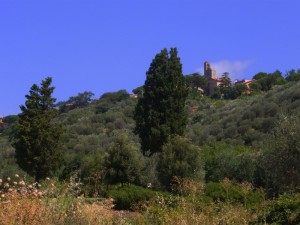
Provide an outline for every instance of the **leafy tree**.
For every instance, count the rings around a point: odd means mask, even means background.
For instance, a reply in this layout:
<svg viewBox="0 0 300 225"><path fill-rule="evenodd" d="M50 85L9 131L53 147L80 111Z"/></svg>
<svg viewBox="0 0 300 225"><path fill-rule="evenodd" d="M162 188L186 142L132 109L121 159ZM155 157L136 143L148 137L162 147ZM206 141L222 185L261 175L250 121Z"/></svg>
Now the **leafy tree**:
<svg viewBox="0 0 300 225"><path fill-rule="evenodd" d="M197 180L202 180L204 177L204 164L201 157L201 153L199 147L190 143L186 138L179 136L174 136L173 138L169 138L168 142L163 146L161 156L158 164L158 168L159 178L161 182L164 186L168 187L173 177L191 178Z"/></svg>
<svg viewBox="0 0 300 225"><path fill-rule="evenodd" d="M261 85L261 90L267 92L265 91L269 91L274 85L281 85L285 83L285 81L283 77L281 72L277 70L275 72L267 74L268 73L262 73L262 72L255 75L253 78L254 79Z"/></svg>
<svg viewBox="0 0 300 225"><path fill-rule="evenodd" d="M102 99L106 99L112 103L115 103L123 100L129 98L129 95L126 90L120 90L117 92L109 92L105 93L101 96L100 100Z"/></svg>
<svg viewBox="0 0 300 225"><path fill-rule="evenodd" d="M256 170L257 158L255 150L250 147L245 146L241 145L240 146L230 145L223 142L212 142L203 146L202 150L202 154L205 161L206 182L212 181L217 182L226 178L240 182L249 182L254 183Z"/></svg>
<svg viewBox="0 0 300 225"><path fill-rule="evenodd" d="M220 87L215 87L214 90L213 94L211 96L212 99L221 99L222 96L221 89Z"/></svg>
<svg viewBox="0 0 300 225"><path fill-rule="evenodd" d="M222 88L230 87L231 85L231 77L230 79L229 74L228 72L224 72L222 75L221 82L219 86L220 86L222 90Z"/></svg>
<svg viewBox="0 0 300 225"><path fill-rule="evenodd" d="M192 91L197 92L199 88L205 90L205 89L207 85L207 78L206 78L202 76L198 73L192 73L194 74L186 75L184 76L185 80L186 83L188 88Z"/></svg>
<svg viewBox="0 0 300 225"><path fill-rule="evenodd" d="M60 150L60 137L62 133L62 130L60 125L53 123L53 119L57 116L57 111L54 106L56 99L51 96L55 87L51 87L52 79L50 76L41 82L41 87L35 84L31 87L30 94L25 96L27 100L26 100L25 105L20 106L22 112L19 116L17 130L12 138L12 144L16 151L15 155L17 162L21 168L37 180L39 180L48 176L54 175L61 166L62 158L62 154Z"/></svg>
<svg viewBox="0 0 300 225"><path fill-rule="evenodd" d="M108 152L108 156L105 160L104 164L107 171L105 178L106 181L110 184L123 183L121 184L127 183L131 183L140 184L140 173L142 169L143 165L142 155L137 147L128 141L128 137L127 134L121 134L116 141L114 145Z"/></svg>
<svg viewBox="0 0 300 225"><path fill-rule="evenodd" d="M296 72L296 70L292 70L288 71L288 73L286 75L286 80L289 81L299 81L300 79L300 70L299 68Z"/></svg>
<svg viewBox="0 0 300 225"><path fill-rule="evenodd" d="M266 172L268 179L268 186L273 193L281 193L287 191L294 191L299 190L300 184L300 118L300 114L291 116L284 117L278 125L274 130L267 145L263 155L263 160L265 163Z"/></svg>
<svg viewBox="0 0 300 225"><path fill-rule="evenodd" d="M247 89L246 85L242 84L237 84L231 87L226 87L222 88L223 95L224 99L232 99L232 100L237 98L243 94Z"/></svg>
<svg viewBox="0 0 300 225"><path fill-rule="evenodd" d="M86 92L80 93L77 94L79 95L70 97L67 101L63 101L56 104L60 109L61 112L68 112L68 111L76 108L80 108L88 106L92 101L92 98L94 95L95 94L89 91L84 91Z"/></svg>
<svg viewBox="0 0 300 225"><path fill-rule="evenodd" d="M77 107L85 107L89 104L91 103L92 99L92 98L94 95L95 94L89 91L84 91L86 92L80 93L79 92L77 96L74 96L70 97L68 101L67 102L68 104L72 104L76 106Z"/></svg>
<svg viewBox="0 0 300 225"><path fill-rule="evenodd" d="M155 56L146 75L147 77L144 86L144 94L139 100L135 110L134 118L136 123L135 132L140 137L142 150L145 154L148 150L152 154L156 152L160 152L169 135L175 134L182 135L185 129L187 118L184 108L187 95L187 90L184 78L182 74L182 66L178 57L176 48L171 48L170 53L165 49Z"/></svg>
<svg viewBox="0 0 300 225"><path fill-rule="evenodd" d="M252 93L255 92L256 93L261 91L262 90L262 86L261 85L258 81L254 81L250 84L250 88Z"/></svg>
<svg viewBox="0 0 300 225"><path fill-rule="evenodd" d="M268 76L268 74L264 72L260 72L258 73L255 75L254 75L252 79L254 80L258 80L264 78Z"/></svg>

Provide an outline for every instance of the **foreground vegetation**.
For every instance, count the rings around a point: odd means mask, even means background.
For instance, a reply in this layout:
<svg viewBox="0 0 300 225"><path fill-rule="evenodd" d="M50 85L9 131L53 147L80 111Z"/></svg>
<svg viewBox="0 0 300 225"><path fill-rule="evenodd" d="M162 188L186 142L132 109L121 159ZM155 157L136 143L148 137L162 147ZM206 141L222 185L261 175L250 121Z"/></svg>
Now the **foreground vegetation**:
<svg viewBox="0 0 300 225"><path fill-rule="evenodd" d="M300 224L300 194L282 195L275 199L267 200L263 189L257 189L248 183L236 183L226 180L220 183L199 183L192 180L177 178L172 193L159 192L132 185L118 186L113 186L106 190L107 198L84 198L81 194L81 183L74 177L67 182L62 183L48 178L41 183L28 183L17 175L16 177L0 180L0 224L101 224Z"/></svg>

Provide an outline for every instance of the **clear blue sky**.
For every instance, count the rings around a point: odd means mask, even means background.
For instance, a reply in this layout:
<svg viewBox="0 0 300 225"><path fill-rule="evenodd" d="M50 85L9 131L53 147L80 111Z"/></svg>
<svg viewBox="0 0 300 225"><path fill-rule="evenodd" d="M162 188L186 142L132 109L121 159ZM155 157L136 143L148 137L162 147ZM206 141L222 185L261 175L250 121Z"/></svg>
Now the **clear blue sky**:
<svg viewBox="0 0 300 225"><path fill-rule="evenodd" d="M208 60L217 69L217 73L229 72L234 79L250 78L259 71L272 72L278 69L284 73L288 70L300 68L300 0L294 0L122 0L0 0L0 75L1 79L0 96L0 116L20 113L19 106L25 102L25 97L33 83L39 83L47 76L53 77L53 84L56 88L54 95L58 100L65 100L84 91L92 91L98 98L102 93L124 89L129 92L144 83L145 75L154 56L164 48L177 47L183 68L184 74L202 71L204 61Z"/></svg>

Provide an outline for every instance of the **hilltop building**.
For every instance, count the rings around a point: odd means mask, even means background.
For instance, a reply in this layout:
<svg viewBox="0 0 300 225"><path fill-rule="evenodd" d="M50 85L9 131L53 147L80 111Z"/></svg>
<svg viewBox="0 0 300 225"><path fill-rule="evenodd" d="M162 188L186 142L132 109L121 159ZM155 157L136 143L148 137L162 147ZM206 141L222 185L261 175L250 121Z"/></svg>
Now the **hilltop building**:
<svg viewBox="0 0 300 225"><path fill-rule="evenodd" d="M206 93L206 95L210 95L214 94L214 91L216 87L219 87L222 82L222 79L224 78L218 78L217 75L216 70L213 69L210 64L206 61L204 63L204 76L208 81L208 83L205 91ZM242 80L240 81L236 81L235 80L234 85L242 84L245 85L247 89L243 92L246 94L250 94L250 84L254 81L252 80Z"/></svg>
<svg viewBox="0 0 300 225"><path fill-rule="evenodd" d="M212 69L210 65L206 60L204 63L204 77L208 79L208 80L211 79L215 79L217 78L216 74L216 70Z"/></svg>
<svg viewBox="0 0 300 225"><path fill-rule="evenodd" d="M3 117L0 116L0 125L3 124Z"/></svg>
<svg viewBox="0 0 300 225"><path fill-rule="evenodd" d="M217 75L216 70L212 69L210 65L206 60L204 63L204 77L207 78L208 82L208 84L206 90L207 95L212 95L214 92L215 87L218 87L221 83L222 79L218 78L217 79Z"/></svg>
<svg viewBox="0 0 300 225"><path fill-rule="evenodd" d="M250 90L250 84L254 81L252 80L242 80L240 81L236 81L235 84L242 84L246 86L248 90L249 88Z"/></svg>

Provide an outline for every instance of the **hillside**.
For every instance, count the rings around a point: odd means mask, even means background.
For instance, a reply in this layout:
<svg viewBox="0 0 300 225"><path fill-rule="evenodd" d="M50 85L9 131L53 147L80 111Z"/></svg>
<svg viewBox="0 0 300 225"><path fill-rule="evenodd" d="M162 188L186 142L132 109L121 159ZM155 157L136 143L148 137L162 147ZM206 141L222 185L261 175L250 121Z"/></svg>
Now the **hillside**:
<svg viewBox="0 0 300 225"><path fill-rule="evenodd" d="M248 96L229 101L221 100L212 100L208 98L201 98L198 100L187 100L187 107L190 114L189 118L190 120L186 135L195 143L199 145L203 145L208 140L224 141L231 144L247 145L257 147L261 147L263 141L268 133L276 124L281 117L299 112L300 108L300 82L290 82L285 85L276 86L267 93L253 96Z"/></svg>
<svg viewBox="0 0 300 225"><path fill-rule="evenodd" d="M256 148L260 148L269 131L274 127L280 117L292 114L298 112L300 108L300 82L289 82L287 84L275 87L267 93L253 96L244 96L234 100L214 100L205 96L190 97L186 103L186 107L189 117L189 123L186 130L186 137L190 139L196 145L203 145L208 141L223 141L230 144L252 146ZM77 161L75 167L80 168L80 162L90 155L104 153L112 146L118 136L122 133L127 133L130 140L138 146L138 137L132 133L134 127L133 112L138 99L130 98L126 91L120 91L113 93L106 93L86 107L74 109L60 114L56 122L63 124L65 132L63 136L63 151L67 153L70 160ZM8 159L12 163L13 149L9 146L8 137L8 129L3 129L1 136L1 159Z"/></svg>

